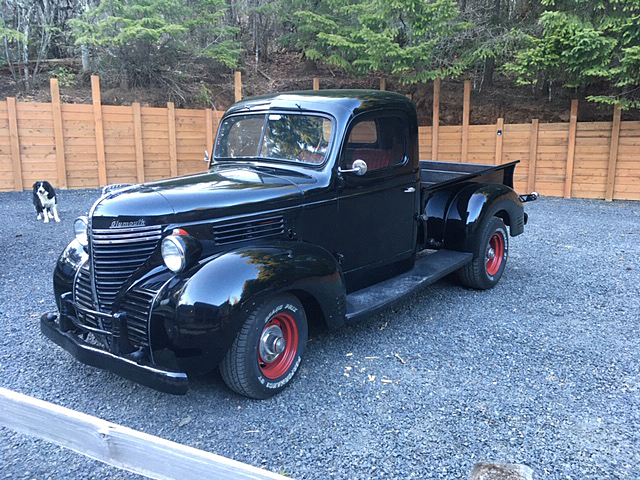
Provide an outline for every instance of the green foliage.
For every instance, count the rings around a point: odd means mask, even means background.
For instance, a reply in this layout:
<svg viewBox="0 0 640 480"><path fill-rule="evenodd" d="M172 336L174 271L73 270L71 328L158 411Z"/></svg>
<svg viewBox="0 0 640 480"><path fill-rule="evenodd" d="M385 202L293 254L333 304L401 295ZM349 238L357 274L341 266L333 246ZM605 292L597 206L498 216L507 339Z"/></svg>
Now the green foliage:
<svg viewBox="0 0 640 480"><path fill-rule="evenodd" d="M5 40L8 42L17 41L22 42L26 42L27 38L24 34L17 30L6 27L4 20L0 17L0 39Z"/></svg>
<svg viewBox="0 0 640 480"><path fill-rule="evenodd" d="M213 104L213 95L209 87L205 83L201 81L199 85L199 92L195 95L194 100L197 103L201 105L212 106Z"/></svg>
<svg viewBox="0 0 640 480"><path fill-rule="evenodd" d="M4 20L0 17L0 39L8 45L14 42L26 42L26 36L22 33L17 30L6 27ZM11 57L9 52L5 52L5 56L0 57L0 65L11 62Z"/></svg>
<svg viewBox="0 0 640 480"><path fill-rule="evenodd" d="M74 73L68 68L61 66L57 66L50 72L50 76L57 79L60 86L63 87L67 87L71 86L75 83L76 79L76 74Z"/></svg>
<svg viewBox="0 0 640 480"><path fill-rule="evenodd" d="M438 47L444 43L452 36L468 27L467 23L460 20L458 7L454 0L435 0L428 2L421 0L350 0L346 1L328 0L315 10L301 10L295 13L294 20L301 35L297 38L302 43L306 55L311 59L328 63L354 73L367 73L372 72L399 75L406 83L423 82L438 77L461 74L465 63L456 58L442 58L437 56Z"/></svg>
<svg viewBox="0 0 640 480"><path fill-rule="evenodd" d="M181 76L189 76L188 72L195 62L209 59L228 67L236 67L241 50L233 38L237 30L225 23L226 4L225 0L103 0L98 6L88 11L82 18L71 21L77 44L92 46L98 62L97 67L113 79L119 79L130 85L148 85L162 83L174 89Z"/></svg>
<svg viewBox="0 0 640 480"><path fill-rule="evenodd" d="M544 0L543 4L550 8L539 17L542 32L539 36L527 35L527 46L517 53L513 62L506 65L505 70L515 75L520 84L530 84L539 82L541 78L573 89L606 83L623 89L618 94L587 97L593 101L610 104L620 102L624 109L638 104L640 98L635 96L636 86L640 85L640 0L616 0L607 2L596 0Z"/></svg>

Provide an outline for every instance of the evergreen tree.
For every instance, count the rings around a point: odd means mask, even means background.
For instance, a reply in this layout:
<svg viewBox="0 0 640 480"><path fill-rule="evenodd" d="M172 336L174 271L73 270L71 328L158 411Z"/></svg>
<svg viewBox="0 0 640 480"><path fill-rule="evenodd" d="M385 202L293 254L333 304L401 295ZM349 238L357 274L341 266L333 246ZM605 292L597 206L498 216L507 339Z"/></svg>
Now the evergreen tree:
<svg viewBox="0 0 640 480"><path fill-rule="evenodd" d="M434 0L429 2L422 0L328 0L317 10L302 10L295 14L300 40L307 40L303 47L305 53L309 58L343 68L348 72L363 73L371 72L398 75L406 82L424 82L434 78L460 74L465 66L464 59L454 53L450 56L440 56L436 53L456 34L470 25L460 20L458 6L454 0Z"/></svg>
<svg viewBox="0 0 640 480"><path fill-rule="evenodd" d="M640 0L617 0L613 1L595 0L542 0L547 9L540 17L541 35L527 35L527 44L506 67L507 71L516 75L518 83L529 84L545 81L551 90L552 84L572 88L584 88L605 83L619 90L611 94L587 97L594 101L605 103L621 103L622 108L640 107L640 96L636 93L640 83Z"/></svg>
<svg viewBox="0 0 640 480"><path fill-rule="evenodd" d="M240 53L240 48L233 39L236 29L225 24L224 19L226 8L226 0L103 0L98 6L90 10L80 19L76 19L73 23L77 43L93 47L99 69L111 80L119 80L122 86L134 86L161 85L169 88L170 92L180 96L180 80L189 77L195 62L210 59L228 67L236 67Z"/></svg>

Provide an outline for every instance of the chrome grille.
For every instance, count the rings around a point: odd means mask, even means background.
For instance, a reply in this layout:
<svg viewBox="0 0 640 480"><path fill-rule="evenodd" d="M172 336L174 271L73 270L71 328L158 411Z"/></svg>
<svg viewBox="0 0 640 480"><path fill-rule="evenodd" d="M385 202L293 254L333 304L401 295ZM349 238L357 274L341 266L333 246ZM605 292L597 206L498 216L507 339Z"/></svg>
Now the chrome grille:
<svg viewBox="0 0 640 480"><path fill-rule="evenodd" d="M136 347L149 347L148 322L152 304L157 292L151 289L133 288L126 295L119 309L127 313L127 330L129 341ZM73 293L75 303L80 307L90 310L96 310L95 303L92 299L89 264L87 261L80 269L76 277ZM80 308L75 311L78 319L81 323L90 327L113 331L117 334L117 325L113 325L112 320L103 318L100 323L95 315L83 312Z"/></svg>
<svg viewBox="0 0 640 480"><path fill-rule="evenodd" d="M81 307L91 310L96 310L92 294L90 274L89 266L89 262L85 262L79 270L75 281L73 290L74 302ZM94 328L101 328L95 315L84 313L78 309L77 314L78 319L81 323Z"/></svg>
<svg viewBox="0 0 640 480"><path fill-rule="evenodd" d="M264 217L222 224L214 226L213 230L215 243L219 245L223 244L227 244L240 241L267 237L284 233L284 223L282 214L274 216Z"/></svg>
<svg viewBox="0 0 640 480"><path fill-rule="evenodd" d="M128 292L124 300L121 305L121 309L127 313L127 329L129 341L135 346L149 346L148 323L149 315L153 301L157 292L150 289L134 288Z"/></svg>
<svg viewBox="0 0 640 480"><path fill-rule="evenodd" d="M143 265L156 248L161 238L163 226L142 227L113 229L91 229L91 250L94 270L96 293L102 311L111 312L116 295L133 273Z"/></svg>

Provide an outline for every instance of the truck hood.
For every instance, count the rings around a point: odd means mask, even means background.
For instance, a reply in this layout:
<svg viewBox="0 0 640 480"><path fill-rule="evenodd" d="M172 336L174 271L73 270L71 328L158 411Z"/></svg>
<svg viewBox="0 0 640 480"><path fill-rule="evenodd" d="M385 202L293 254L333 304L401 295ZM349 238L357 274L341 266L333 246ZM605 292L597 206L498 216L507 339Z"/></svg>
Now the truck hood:
<svg viewBox="0 0 640 480"><path fill-rule="evenodd" d="M113 228L144 224L148 225L176 223L186 223L207 218L211 219L290 207L301 203L302 193L294 177L260 170L250 167L225 167L209 173L188 176L157 182L131 186L111 193L102 198L94 205L92 216L93 228ZM305 177L302 182L309 181L312 177Z"/></svg>

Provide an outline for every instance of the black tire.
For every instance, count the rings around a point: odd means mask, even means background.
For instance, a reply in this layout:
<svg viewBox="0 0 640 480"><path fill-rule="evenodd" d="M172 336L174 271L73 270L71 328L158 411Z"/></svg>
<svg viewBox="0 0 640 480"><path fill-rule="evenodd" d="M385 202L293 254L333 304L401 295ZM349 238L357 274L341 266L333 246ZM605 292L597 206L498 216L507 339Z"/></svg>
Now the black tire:
<svg viewBox="0 0 640 480"><path fill-rule="evenodd" d="M292 380L299 368L306 344L308 331L306 315L302 305L294 295L282 294L267 300L254 308L247 318L220 366L221 374L228 387L240 394L251 398L260 399L268 398L282 391ZM284 340L284 346L279 340Z"/></svg>
<svg viewBox="0 0 640 480"><path fill-rule="evenodd" d="M463 285L476 289L489 289L494 287L500 280L507 262L509 245L507 228L501 218L491 217L481 226L478 241L473 250L473 260L458 271L458 277Z"/></svg>

